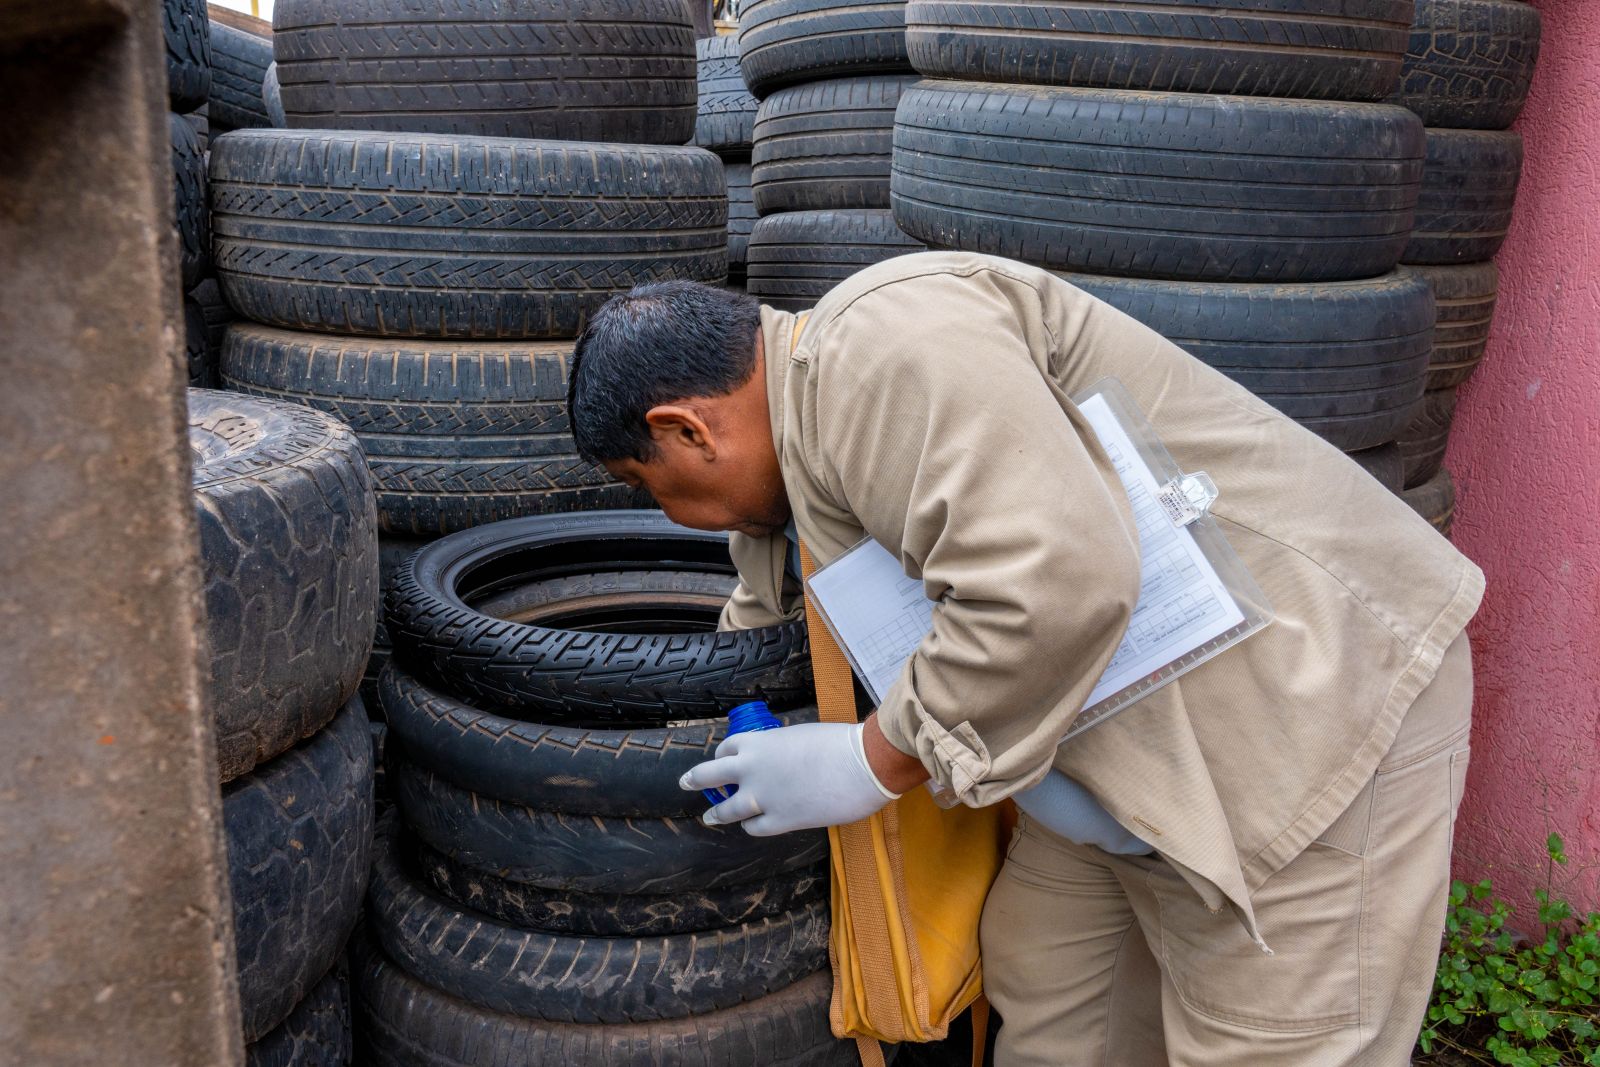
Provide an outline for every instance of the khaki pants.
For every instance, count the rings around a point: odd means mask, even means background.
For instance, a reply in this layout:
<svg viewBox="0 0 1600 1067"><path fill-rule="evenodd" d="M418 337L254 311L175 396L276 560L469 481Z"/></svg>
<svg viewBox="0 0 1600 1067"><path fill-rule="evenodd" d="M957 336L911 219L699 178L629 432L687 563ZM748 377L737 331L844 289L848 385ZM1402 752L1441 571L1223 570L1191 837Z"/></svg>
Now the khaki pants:
<svg viewBox="0 0 1600 1067"><path fill-rule="evenodd" d="M986 991L1004 1021L998 1036L996 1067L1322 1067L1407 1065L1431 990L1445 911L1453 824L1466 770L1472 681L1466 635L1449 648L1437 676L1418 698L1367 788L1326 833L1258 889L1252 898L1261 934L1275 954L1263 955L1228 909L1215 914L1160 857L1120 857L1069 842L1023 818L986 907L981 931Z"/></svg>

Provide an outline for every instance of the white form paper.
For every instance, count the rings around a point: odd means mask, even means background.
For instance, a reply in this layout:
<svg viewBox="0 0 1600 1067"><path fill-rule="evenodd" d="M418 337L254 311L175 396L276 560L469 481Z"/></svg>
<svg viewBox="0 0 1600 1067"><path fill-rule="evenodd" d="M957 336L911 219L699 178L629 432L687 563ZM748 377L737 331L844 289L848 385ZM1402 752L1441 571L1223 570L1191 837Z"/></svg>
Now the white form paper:
<svg viewBox="0 0 1600 1067"><path fill-rule="evenodd" d="M1244 614L1189 531L1170 522L1154 496L1161 487L1104 398L1096 394L1080 405L1123 482L1139 530L1142 589L1129 626L1105 673L1085 703L1087 708L1156 672L1243 622ZM808 586L835 636L875 700L881 701L932 625L933 603L925 597L921 581L905 575L897 559L875 541L867 540L812 575Z"/></svg>

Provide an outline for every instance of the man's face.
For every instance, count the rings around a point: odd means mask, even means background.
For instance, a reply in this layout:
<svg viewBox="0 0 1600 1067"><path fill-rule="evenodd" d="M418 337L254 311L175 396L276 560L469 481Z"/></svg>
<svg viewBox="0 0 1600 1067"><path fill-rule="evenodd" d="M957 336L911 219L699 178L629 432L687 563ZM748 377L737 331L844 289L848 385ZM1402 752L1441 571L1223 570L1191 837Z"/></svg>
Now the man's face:
<svg viewBox="0 0 1600 1067"><path fill-rule="evenodd" d="M656 449L646 461L626 459L605 462L606 469L625 484L649 491L666 515L678 524L697 529L738 532L757 537L779 533L789 521L790 508L772 436L766 391L763 352L758 339L756 370L745 384L723 396L691 398L653 408L645 417Z"/></svg>
<svg viewBox="0 0 1600 1067"><path fill-rule="evenodd" d="M698 450L658 443L658 453L645 463L630 459L606 462L605 466L613 476L631 486L647 490L671 520L694 529L740 532L755 537L767 536L781 531L789 520L789 509L780 474L760 471L745 463L730 462L734 458L724 455L708 462Z"/></svg>

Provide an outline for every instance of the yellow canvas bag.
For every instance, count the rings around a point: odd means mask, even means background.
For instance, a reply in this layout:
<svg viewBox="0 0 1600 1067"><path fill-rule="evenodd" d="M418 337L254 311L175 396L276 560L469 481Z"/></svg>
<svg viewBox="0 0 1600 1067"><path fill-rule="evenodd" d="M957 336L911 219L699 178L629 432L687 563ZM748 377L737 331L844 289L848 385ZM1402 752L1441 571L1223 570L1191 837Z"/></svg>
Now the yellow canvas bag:
<svg viewBox="0 0 1600 1067"><path fill-rule="evenodd" d="M836 1037L857 1039L865 1067L883 1067L881 1042L930 1041L945 1037L953 1017L973 1006L973 1063L981 1062L987 1019L987 1002L983 1000L978 930L984 902L1004 860L1005 844L1015 820L1010 802L985 808L939 808L927 789L918 786L865 820L829 829L832 901L830 956L834 980L829 1020ZM817 612L808 591L805 604L820 721L852 724L858 721L850 665ZM816 564L803 542L800 547L803 577L810 578Z"/></svg>

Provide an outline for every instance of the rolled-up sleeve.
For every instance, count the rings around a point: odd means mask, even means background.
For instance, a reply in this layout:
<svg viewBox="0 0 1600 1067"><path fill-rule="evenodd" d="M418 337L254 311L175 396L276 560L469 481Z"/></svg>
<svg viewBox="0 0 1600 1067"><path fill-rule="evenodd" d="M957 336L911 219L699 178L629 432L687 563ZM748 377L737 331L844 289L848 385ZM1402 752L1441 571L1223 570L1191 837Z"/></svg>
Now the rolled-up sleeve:
<svg viewBox="0 0 1600 1067"><path fill-rule="evenodd" d="M815 462L870 535L893 550L935 603L932 628L878 708L879 725L893 746L920 759L937 783L968 805L984 806L1038 781L1050 767L1059 741L1091 692L1121 640L1139 593L1138 537L1121 485L1082 417L1054 391L1042 372L1047 356L1032 351L1023 316L1040 314L1028 296L971 278L939 274L889 286L860 298L821 330L814 349L827 355L812 369L816 420Z"/></svg>

